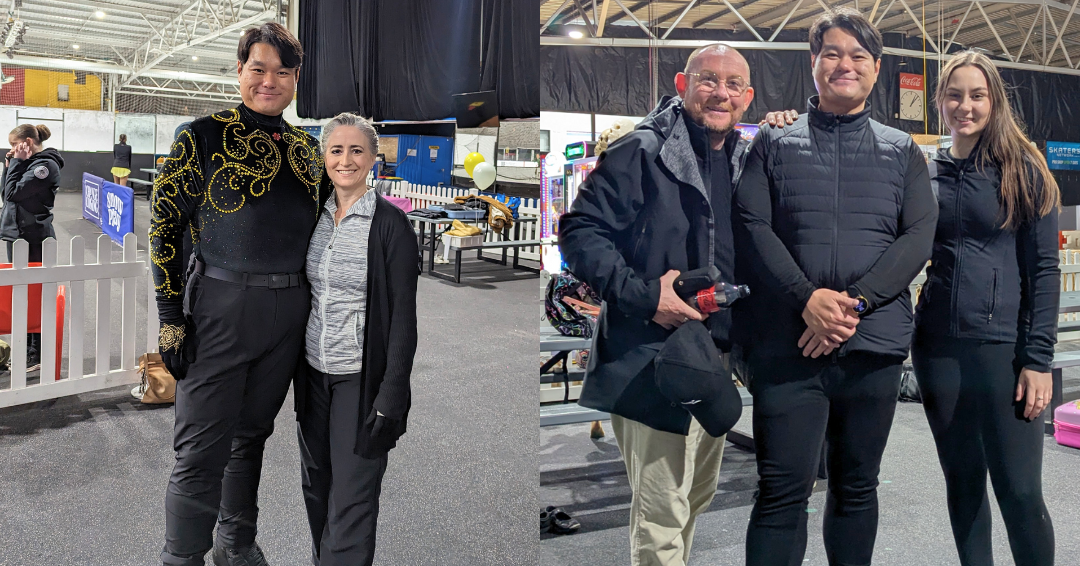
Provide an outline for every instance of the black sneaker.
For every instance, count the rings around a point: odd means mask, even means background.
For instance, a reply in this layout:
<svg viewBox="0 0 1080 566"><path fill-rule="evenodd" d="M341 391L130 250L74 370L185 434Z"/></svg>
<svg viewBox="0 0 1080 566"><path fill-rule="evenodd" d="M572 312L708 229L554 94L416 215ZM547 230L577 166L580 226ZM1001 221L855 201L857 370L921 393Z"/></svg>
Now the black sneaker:
<svg viewBox="0 0 1080 566"><path fill-rule="evenodd" d="M215 539L215 545L213 551L213 562L215 566L269 566L262 552L257 543L253 543L252 546L244 548L236 548L220 546Z"/></svg>

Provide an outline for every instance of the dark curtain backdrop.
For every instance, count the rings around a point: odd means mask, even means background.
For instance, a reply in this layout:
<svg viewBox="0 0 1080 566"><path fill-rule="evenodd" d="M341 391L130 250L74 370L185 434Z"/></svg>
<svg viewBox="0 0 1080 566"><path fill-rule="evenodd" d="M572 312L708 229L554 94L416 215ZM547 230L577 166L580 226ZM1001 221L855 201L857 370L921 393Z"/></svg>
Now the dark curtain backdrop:
<svg viewBox="0 0 1080 566"><path fill-rule="evenodd" d="M642 116L650 112L649 50L644 48L578 47L540 46L541 108L545 110ZM1001 68L1002 77L1011 88L1012 106L1033 141L1080 141L1080 76ZM807 98L815 93L808 51L779 51L743 50L750 66L755 98L743 118L743 122L756 123L767 111L793 108L805 112ZM880 76L870 98L874 120L910 133L924 133L924 123L899 119L899 72L922 74L923 59L885 55L882 60ZM675 94L674 75L683 69L691 49L655 49L658 58L660 95ZM931 101L933 89L937 85L938 65L936 61L927 61L926 78L928 105L926 131L936 135L938 118ZM918 49L922 46L896 37L886 37L886 45ZM779 41L807 41L804 31L781 37ZM753 40L741 35L719 38L713 33L712 39Z"/></svg>
<svg viewBox="0 0 1080 566"><path fill-rule="evenodd" d="M452 94L485 90L497 90L502 118L520 118L538 116L539 104L535 71L538 45L534 31L527 35L532 41L525 41L526 29L533 30L540 0L463 0L459 1L401 0L323 0L302 3L299 38L306 52L297 97L298 115L307 118L327 118L344 111L353 111L378 120L439 120L453 115Z"/></svg>
<svg viewBox="0 0 1080 566"><path fill-rule="evenodd" d="M496 90L501 118L525 118L539 116L540 105L539 82L537 71L537 62L539 51L539 41L535 31L539 13L540 0L484 0L484 57L481 81L481 90Z"/></svg>

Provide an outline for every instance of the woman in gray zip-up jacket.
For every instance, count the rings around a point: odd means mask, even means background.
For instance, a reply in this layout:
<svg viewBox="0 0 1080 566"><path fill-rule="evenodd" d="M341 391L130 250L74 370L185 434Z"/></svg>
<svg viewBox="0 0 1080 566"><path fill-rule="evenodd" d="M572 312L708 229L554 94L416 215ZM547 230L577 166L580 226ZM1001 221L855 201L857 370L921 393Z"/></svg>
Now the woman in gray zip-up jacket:
<svg viewBox="0 0 1080 566"><path fill-rule="evenodd" d="M416 289L418 273L418 246L411 226L404 213L365 185L373 165L379 141L374 127L363 118L345 112L323 126L322 143L327 173L334 186L310 241L306 269L312 292L312 307L306 333L306 366L295 382L304 497L313 539L314 563L324 566L372 564L374 554L379 495L388 453L405 430L410 401L409 377L416 346Z"/></svg>

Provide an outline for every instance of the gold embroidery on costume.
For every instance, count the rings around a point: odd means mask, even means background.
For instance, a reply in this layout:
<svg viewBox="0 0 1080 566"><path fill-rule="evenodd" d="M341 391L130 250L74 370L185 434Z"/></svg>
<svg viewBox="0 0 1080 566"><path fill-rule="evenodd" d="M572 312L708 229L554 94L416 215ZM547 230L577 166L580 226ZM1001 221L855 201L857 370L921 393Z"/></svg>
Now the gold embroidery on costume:
<svg viewBox="0 0 1080 566"><path fill-rule="evenodd" d="M167 264L177 258L179 251L170 243L182 236L179 227L183 218L182 206L185 196L197 199L201 196L202 173L198 161L195 145L191 130L185 129L180 132L170 151L154 184L151 225L149 235L151 241L150 252L151 261L166 274L161 283L154 287L165 296L174 298L179 296L182 285L167 268ZM197 231L196 224L192 223L192 238L196 237Z"/></svg>
<svg viewBox="0 0 1080 566"><path fill-rule="evenodd" d="M235 212L244 206L248 195L258 197L266 193L271 181L278 173L281 163L281 155L276 145L266 132L256 129L248 133L248 128L239 120L239 112L234 109L226 113L214 115L215 119L226 123L223 133L222 153L211 154L211 163L215 170L208 184L207 197L210 204L218 212L224 214Z"/></svg>
<svg viewBox="0 0 1080 566"><path fill-rule="evenodd" d="M160 296L176 299L182 295L183 284L178 261L181 251L173 242L181 242L180 226L190 225L193 245L200 242L201 223L209 224L224 216L241 210L250 199L265 195L280 172L283 160L282 149L274 140L284 140L287 145L284 149L291 171L309 193L314 204L312 208L317 220L320 209L320 184L324 176L324 163L316 140L304 131L285 123L283 133L270 134L243 121L239 110L233 109L211 115L211 119L221 124L221 143L219 147L202 148L208 155L200 160L192 130L188 128L180 132L154 186L154 198L150 233L151 243L150 255L153 265L164 274L156 288ZM203 164L210 170L204 173Z"/></svg>
<svg viewBox="0 0 1080 566"><path fill-rule="evenodd" d="M185 327L181 325L162 324L160 328L159 339L159 350L162 352L168 352L174 350L179 353L185 337Z"/></svg>

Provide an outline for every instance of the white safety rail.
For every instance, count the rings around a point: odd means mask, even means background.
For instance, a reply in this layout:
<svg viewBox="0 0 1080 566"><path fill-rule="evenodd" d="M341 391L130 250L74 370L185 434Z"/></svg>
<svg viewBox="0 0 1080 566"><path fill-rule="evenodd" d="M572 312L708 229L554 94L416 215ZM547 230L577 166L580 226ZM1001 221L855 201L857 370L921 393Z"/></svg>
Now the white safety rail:
<svg viewBox="0 0 1080 566"><path fill-rule="evenodd" d="M28 267L29 246L24 240L17 240L13 247L13 269L0 269L0 286L12 287L11 321L12 343L10 387L0 389L0 408L98 390L139 381L137 358L140 352L156 352L158 325L150 322L143 343L136 334L137 284L140 278L148 280L148 264L136 259L137 237L129 233L123 240L123 260L117 263L111 262L112 242L108 236L102 235L97 238L97 263L85 264L86 245L81 235L70 239L70 262L62 265L57 262L57 240L50 238L43 243L42 267ZM27 385L26 358L26 342L28 303L28 285L42 284L41 325L41 375L39 384ZM65 346L56 342L56 297L59 284L67 286L67 299L65 308L68 370L66 376L56 379L56 350ZM95 281L97 293L93 351L96 362L92 373L84 375L86 283ZM111 325L111 293L113 280L119 280L122 287L120 322L120 368L110 368L110 352L113 340ZM147 321L157 321L157 310L151 285L146 285ZM146 347L140 351L140 343Z"/></svg>
<svg viewBox="0 0 1080 566"><path fill-rule="evenodd" d="M412 184L406 181L392 181L391 196L406 198L410 200L414 209L425 208L433 204L442 204L453 203L455 197L468 195L470 190L448 187L437 187ZM519 217L540 217L540 204L538 199L522 198L518 211ZM521 224L518 240L540 240L540 227L539 222L530 222ZM541 252L539 247L528 247L519 249L520 258L539 262ZM502 236L491 231L487 232L486 241L500 241ZM373 186L375 180L369 177L369 186ZM509 236L513 239L513 227Z"/></svg>

